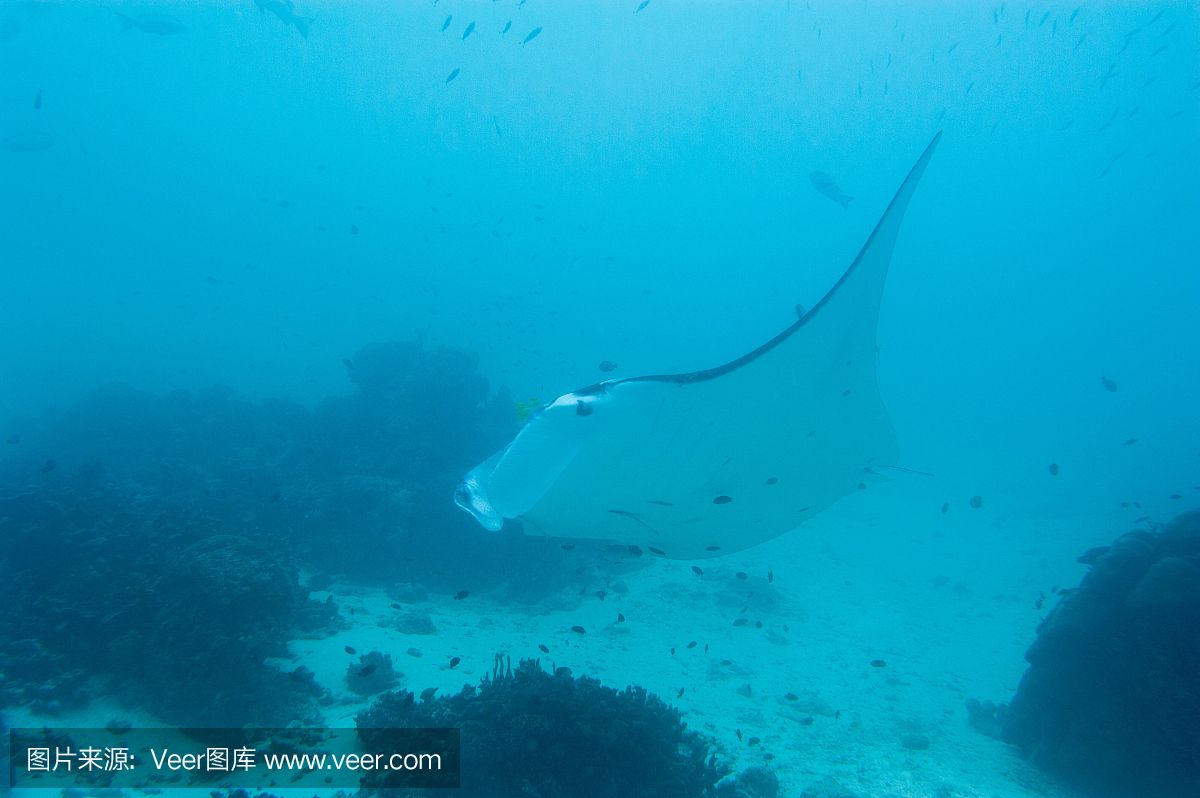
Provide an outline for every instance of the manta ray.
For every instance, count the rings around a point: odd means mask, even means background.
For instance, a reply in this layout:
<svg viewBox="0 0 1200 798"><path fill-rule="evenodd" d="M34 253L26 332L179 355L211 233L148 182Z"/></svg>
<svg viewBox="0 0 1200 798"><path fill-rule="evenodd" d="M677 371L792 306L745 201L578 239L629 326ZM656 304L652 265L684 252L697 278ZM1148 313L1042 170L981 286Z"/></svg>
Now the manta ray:
<svg viewBox="0 0 1200 798"><path fill-rule="evenodd" d="M607 380L564 394L533 413L508 445L469 472L457 487L454 501L488 530L499 531L507 518L519 520L527 534L602 540L642 548L673 559L701 559L745 549L795 528L856 489L870 469L895 465L899 447L879 391L876 375L878 317L888 267L905 211L941 137L939 132L916 161L856 258L821 300L780 333L738 358L709 369L679 374L659 374Z"/></svg>

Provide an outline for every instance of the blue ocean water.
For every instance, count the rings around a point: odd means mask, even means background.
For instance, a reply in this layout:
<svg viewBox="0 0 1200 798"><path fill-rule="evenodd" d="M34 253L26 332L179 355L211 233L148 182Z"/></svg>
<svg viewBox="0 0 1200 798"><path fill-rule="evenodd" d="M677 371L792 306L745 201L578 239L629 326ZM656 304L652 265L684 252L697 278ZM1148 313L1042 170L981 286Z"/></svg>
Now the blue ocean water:
<svg viewBox="0 0 1200 798"><path fill-rule="evenodd" d="M1160 581L1097 602L1184 620L1200 617L1200 551L1164 544L1162 573L1145 551L1196 532L1171 520L1200 504L1200 348L1195 220L1200 217L1200 16L1194 3L634 2L50 2L3 0L0 7L0 562L6 574L1 706L9 726L325 724L349 723L386 689L439 687L444 696L493 672L493 655L541 659L616 688L644 684L712 740L722 774L765 765L792 796L836 782L859 795L1062 795L1103 789L1077 774L1109 754L1078 727L990 718L1012 749L967 723L966 700L1012 702L1040 628L1053 633L1091 565L1075 558L1138 528L1139 566ZM943 139L906 216L889 272L878 331L878 381L908 470L883 473L805 526L765 545L695 566L544 536L485 532L451 503L459 477L510 439L533 408L601 379L708 369L758 346L816 303L853 260L916 157L939 130ZM1195 631L1148 673L1097 676L1081 703L1115 695L1114 716L1148 725L1147 738L1194 739ZM1198 778L1193 754L1132 755L1114 794L1188 794ZM1129 662L1102 623L1045 656ZM238 673L247 690L214 702L213 672ZM828 176L848 203L820 192L812 173ZM1060 712L1092 729L1098 720L1067 705ZM404 675L364 685L366 667Z"/></svg>

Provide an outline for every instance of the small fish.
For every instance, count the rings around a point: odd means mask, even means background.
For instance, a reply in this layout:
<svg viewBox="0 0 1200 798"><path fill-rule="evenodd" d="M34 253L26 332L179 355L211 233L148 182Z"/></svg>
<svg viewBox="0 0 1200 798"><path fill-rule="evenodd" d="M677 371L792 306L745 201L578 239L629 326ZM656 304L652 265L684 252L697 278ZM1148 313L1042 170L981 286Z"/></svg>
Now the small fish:
<svg viewBox="0 0 1200 798"><path fill-rule="evenodd" d="M1094 563L1103 556L1110 550L1111 546L1105 545L1091 548L1084 552L1077 558L1077 562L1082 564L1089 565Z"/></svg>
<svg viewBox="0 0 1200 798"><path fill-rule="evenodd" d="M1101 383L1105 390L1109 392L1117 392L1119 387L1115 381L1107 377L1101 376Z"/></svg>
<svg viewBox="0 0 1200 798"><path fill-rule="evenodd" d="M462 35L462 40L466 40L474 31L476 27L474 20L468 24Z"/></svg>
<svg viewBox="0 0 1200 798"><path fill-rule="evenodd" d="M677 694L677 698L682 698L684 694L685 690L685 688L680 688Z"/></svg>
<svg viewBox="0 0 1200 798"><path fill-rule="evenodd" d="M452 22L453 16L449 14L445 19L441 27L440 31L445 32L450 26Z"/></svg>
<svg viewBox="0 0 1200 798"><path fill-rule="evenodd" d="M944 502L941 506L941 514L946 515L950 508L950 502Z"/></svg>
<svg viewBox="0 0 1200 798"><path fill-rule="evenodd" d="M6 444L15 445L20 443L21 439L20 435L16 433L12 433L6 440Z"/></svg>
<svg viewBox="0 0 1200 798"><path fill-rule="evenodd" d="M760 743L760 738L755 736L751 736L747 741L747 745L751 747L756 746Z"/></svg>
<svg viewBox="0 0 1200 798"><path fill-rule="evenodd" d="M586 629L580 625L575 625L571 627L571 631L581 635L586 633Z"/></svg>
<svg viewBox="0 0 1200 798"><path fill-rule="evenodd" d="M617 619L616 623L621 623L625 622L626 618L625 617L622 613L618 612Z"/></svg>
<svg viewBox="0 0 1200 798"><path fill-rule="evenodd" d="M609 360L602 360L598 365L599 371L607 373L612 372L618 368L618 364Z"/></svg>
<svg viewBox="0 0 1200 798"><path fill-rule="evenodd" d="M748 574L740 571L735 573L735 578L744 581L748 579Z"/></svg>
<svg viewBox="0 0 1200 798"><path fill-rule="evenodd" d="M740 743L743 739L743 733L741 729L737 728L735 731L737 738Z"/></svg>
<svg viewBox="0 0 1200 798"><path fill-rule="evenodd" d="M768 583L773 583L774 579L774 577L773 570L768 569Z"/></svg>
<svg viewBox="0 0 1200 798"><path fill-rule="evenodd" d="M351 235L358 235L359 229L356 224L350 224L350 231Z"/></svg>
<svg viewBox="0 0 1200 798"><path fill-rule="evenodd" d="M460 68L456 68L451 71L447 77L444 82L447 84L453 81L459 76L460 72Z"/></svg>
<svg viewBox="0 0 1200 798"><path fill-rule="evenodd" d="M970 498L969 502L969 506L973 509L980 509L983 505L983 501L982 497L978 495L975 495Z"/></svg>
<svg viewBox="0 0 1200 798"><path fill-rule="evenodd" d="M352 646L347 645L343 647L345 652L350 655L353 656L357 654L357 650Z"/></svg>
<svg viewBox="0 0 1200 798"><path fill-rule="evenodd" d="M650 0L643 0L639 4L635 10L635 14L636 14L643 10L650 4Z"/></svg>
<svg viewBox="0 0 1200 798"><path fill-rule="evenodd" d="M627 550L630 555L637 557L643 556L643 552L641 548L635 545L631 545L627 546Z"/></svg>
<svg viewBox="0 0 1200 798"><path fill-rule="evenodd" d="M690 649L695 648L698 644L698 642L693 640L694 641L690 641L687 645L686 648Z"/></svg>
<svg viewBox="0 0 1200 798"><path fill-rule="evenodd" d="M34 106L35 110L40 110L42 107L42 90L38 89L35 95L34 102Z"/></svg>
<svg viewBox="0 0 1200 798"><path fill-rule="evenodd" d="M57 466L56 462L52 459L47 459L42 465L40 469L40 473L49 473L55 470Z"/></svg>
<svg viewBox="0 0 1200 798"><path fill-rule="evenodd" d="M704 572L699 566L691 566L691 571L698 576L703 576Z"/></svg>
<svg viewBox="0 0 1200 798"><path fill-rule="evenodd" d="M665 551L651 546L647 546L647 549L653 553L665 557L666 555Z"/></svg>
<svg viewBox="0 0 1200 798"><path fill-rule="evenodd" d="M796 694L789 692L784 695L785 700L792 702L796 701L800 698Z"/></svg>
<svg viewBox="0 0 1200 798"><path fill-rule="evenodd" d="M454 600L462 600L468 597L470 594L469 590L464 589L457 592L454 596Z"/></svg>
<svg viewBox="0 0 1200 798"><path fill-rule="evenodd" d="M390 608L397 610L403 609L403 605L396 602L389 603Z"/></svg>
<svg viewBox="0 0 1200 798"><path fill-rule="evenodd" d="M550 653L550 649L544 644L538 644L538 648L542 653L546 654Z"/></svg>
<svg viewBox="0 0 1200 798"><path fill-rule="evenodd" d="M314 19L300 16L295 12L293 0L253 0L261 12L270 11L286 25L293 26L303 38L307 39L310 26Z"/></svg>
<svg viewBox="0 0 1200 798"><path fill-rule="evenodd" d="M725 495L719 495L712 500L712 504L722 505L730 503L733 501L732 497Z"/></svg>
<svg viewBox="0 0 1200 798"><path fill-rule="evenodd" d="M536 27L528 34L522 42L522 46L530 42L539 36L542 31L542 27Z"/></svg>
<svg viewBox="0 0 1200 798"><path fill-rule="evenodd" d="M746 626L749 622L747 618L743 617L739 617L733 621L733 626L738 627Z"/></svg>
<svg viewBox="0 0 1200 798"><path fill-rule="evenodd" d="M458 656L453 656L449 661L449 668L453 669L461 662L461 658Z"/></svg>
<svg viewBox="0 0 1200 798"><path fill-rule="evenodd" d="M720 546L714 545L705 547L705 551L710 552L715 552L720 550Z"/></svg>
<svg viewBox="0 0 1200 798"><path fill-rule="evenodd" d="M1127 446L1133 445L1137 443L1138 439L1136 438L1130 438L1124 441L1122 445Z"/></svg>
<svg viewBox="0 0 1200 798"><path fill-rule="evenodd" d="M887 664L885 660L879 659L874 659L869 663L871 667L876 668L884 668Z"/></svg>
<svg viewBox="0 0 1200 798"><path fill-rule="evenodd" d="M421 691L419 696L422 701L428 701L432 699L438 691L438 687L430 687Z"/></svg>
<svg viewBox="0 0 1200 798"><path fill-rule="evenodd" d="M357 677L364 678L369 676L376 670L377 666L374 664L369 664L357 671Z"/></svg>
<svg viewBox="0 0 1200 798"><path fill-rule="evenodd" d="M854 198L843 192L833 178L827 174L819 171L812 171L809 176L811 183L818 192L842 205L843 209L848 209L849 202Z"/></svg>
<svg viewBox="0 0 1200 798"><path fill-rule="evenodd" d="M43 131L27 131L11 133L5 136L0 144L5 150L12 152L34 152L44 150L54 146L55 141L52 135Z"/></svg>
<svg viewBox="0 0 1200 798"><path fill-rule="evenodd" d="M505 34L511 29L512 25L512 20L508 20L501 31L501 35Z"/></svg>
<svg viewBox="0 0 1200 798"><path fill-rule="evenodd" d="M813 716L806 716L799 721L801 725L807 726L811 725L815 722Z"/></svg>

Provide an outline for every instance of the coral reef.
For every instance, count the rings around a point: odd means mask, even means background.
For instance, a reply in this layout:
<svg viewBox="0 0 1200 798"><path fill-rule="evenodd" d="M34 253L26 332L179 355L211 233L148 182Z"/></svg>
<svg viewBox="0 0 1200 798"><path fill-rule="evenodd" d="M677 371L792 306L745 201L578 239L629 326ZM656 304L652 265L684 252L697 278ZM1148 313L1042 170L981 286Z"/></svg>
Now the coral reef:
<svg viewBox="0 0 1200 798"><path fill-rule="evenodd" d="M1181 515L1159 532L1132 532L1120 538L1095 560L1078 588L1067 593L1042 624L1026 656L1029 666L1008 709L980 706L974 713L978 723L992 726L999 722L1001 738L1020 747L1036 764L1098 795L1194 796L1200 793L1200 586L1200 511Z"/></svg>
<svg viewBox="0 0 1200 798"><path fill-rule="evenodd" d="M617 691L589 678L547 673L536 660L523 660L514 671L498 659L491 675L476 688L466 687L456 695L418 701L408 690L384 694L356 718L360 736L369 749L376 729L461 727L462 755L462 790L463 798L515 798L536 795L546 798L700 798L711 795L722 774L709 756L709 742L686 728L678 711L638 686ZM363 788L376 789L388 787L387 774L381 771L364 777Z"/></svg>
<svg viewBox="0 0 1200 798"><path fill-rule="evenodd" d="M401 677L395 670L391 655L377 651L372 651L359 657L358 661L348 665L345 679L349 689L360 695L369 696L394 688Z"/></svg>
<svg viewBox="0 0 1200 798"><path fill-rule="evenodd" d="M297 570L281 552L229 533L208 519L164 511L148 512L141 502L104 493L82 494L70 489L45 489L0 499L0 605L0 639L11 641L0 650L6 698L49 714L84 701L96 694L95 677L106 677L111 691L146 707L171 724L282 725L303 712L304 697L317 698L314 685L263 663L266 658L286 653L286 642L305 620L324 620L322 606L308 601L298 585Z"/></svg>

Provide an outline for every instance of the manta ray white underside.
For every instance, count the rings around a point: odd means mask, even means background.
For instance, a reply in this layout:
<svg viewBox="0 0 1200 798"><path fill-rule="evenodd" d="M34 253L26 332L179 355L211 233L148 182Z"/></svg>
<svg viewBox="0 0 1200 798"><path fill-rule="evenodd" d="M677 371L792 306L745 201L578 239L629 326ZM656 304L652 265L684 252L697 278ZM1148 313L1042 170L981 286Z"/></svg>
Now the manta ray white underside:
<svg viewBox="0 0 1200 798"><path fill-rule="evenodd" d="M532 533L639 545L665 557L687 559L711 557L747 548L795 528L858 487L867 469L895 464L898 446L876 382L876 338L879 310L888 267L904 213L939 140L938 133L914 165L855 260L822 300L786 329L751 352L716 368L683 374L643 376L606 381L560 396L531 417L510 444L468 473L456 490L455 502L490 530L499 530L506 519L517 519Z"/></svg>

